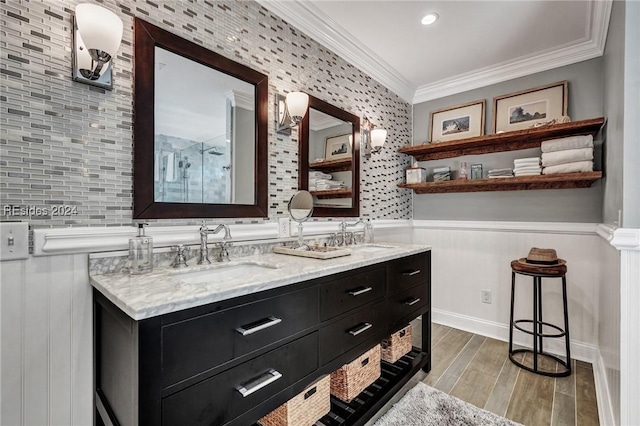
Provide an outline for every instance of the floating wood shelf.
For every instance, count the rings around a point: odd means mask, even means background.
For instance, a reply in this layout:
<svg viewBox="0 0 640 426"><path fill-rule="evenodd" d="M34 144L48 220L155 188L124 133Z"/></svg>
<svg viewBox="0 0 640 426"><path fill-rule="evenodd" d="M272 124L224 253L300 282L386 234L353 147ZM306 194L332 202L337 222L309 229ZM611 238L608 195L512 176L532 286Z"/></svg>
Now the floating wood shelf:
<svg viewBox="0 0 640 426"><path fill-rule="evenodd" d="M597 172L570 173L546 175L483 179L473 180L456 180L440 182L430 182L411 184L400 184L399 187L413 190L418 194L441 193L478 192L524 190L556 189L587 188L591 186L594 182L602 177L602 172L598 171Z"/></svg>
<svg viewBox="0 0 640 426"><path fill-rule="evenodd" d="M310 191L311 194L319 199L325 199L346 198L351 198L352 194L352 190L349 188L345 188L347 189L327 190Z"/></svg>
<svg viewBox="0 0 640 426"><path fill-rule="evenodd" d="M413 156L416 160L421 161L435 160L468 155L484 154L540 147L542 141L555 138L597 133L605 122L605 117L598 118L529 129L482 136L452 141L427 144L400 148L398 152Z"/></svg>
<svg viewBox="0 0 640 426"><path fill-rule="evenodd" d="M329 172L350 171L352 166L352 158L344 158L342 159L332 160L316 162L309 163L309 169L311 169L325 172Z"/></svg>

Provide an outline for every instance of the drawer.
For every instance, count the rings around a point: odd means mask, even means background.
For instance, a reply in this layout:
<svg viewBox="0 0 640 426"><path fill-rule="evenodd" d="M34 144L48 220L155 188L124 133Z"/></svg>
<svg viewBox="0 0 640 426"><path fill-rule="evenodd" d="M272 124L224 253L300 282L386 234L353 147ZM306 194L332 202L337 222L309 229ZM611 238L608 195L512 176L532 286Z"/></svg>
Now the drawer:
<svg viewBox="0 0 640 426"><path fill-rule="evenodd" d="M429 293L427 284L423 283L403 292L390 296L388 302L388 307L390 318L389 323L393 325L411 314L420 312L425 310L425 306L429 306Z"/></svg>
<svg viewBox="0 0 640 426"><path fill-rule="evenodd" d="M405 290L418 284L424 281L428 281L429 271L429 258L426 253L421 253L396 260L390 262L388 269L388 284L389 294L393 294Z"/></svg>
<svg viewBox="0 0 640 426"><path fill-rule="evenodd" d="M343 276L336 280L331 281L322 285L320 289L320 316L323 321L368 303L385 295L385 268L382 266L354 274Z"/></svg>
<svg viewBox="0 0 640 426"><path fill-rule="evenodd" d="M163 388L215 367L237 357L244 355L314 326L318 321L317 288L310 288L275 297L185 320L162 327L162 348Z"/></svg>
<svg viewBox="0 0 640 426"><path fill-rule="evenodd" d="M315 332L277 349L255 358L165 398L162 401L162 424L167 426L182 425L223 425L256 406L308 375L318 368L318 334Z"/></svg>
<svg viewBox="0 0 640 426"><path fill-rule="evenodd" d="M387 325L386 312L386 301L382 301L372 306L360 310L332 324L327 325L320 330L320 359L321 365L323 365L372 337L383 333Z"/></svg>

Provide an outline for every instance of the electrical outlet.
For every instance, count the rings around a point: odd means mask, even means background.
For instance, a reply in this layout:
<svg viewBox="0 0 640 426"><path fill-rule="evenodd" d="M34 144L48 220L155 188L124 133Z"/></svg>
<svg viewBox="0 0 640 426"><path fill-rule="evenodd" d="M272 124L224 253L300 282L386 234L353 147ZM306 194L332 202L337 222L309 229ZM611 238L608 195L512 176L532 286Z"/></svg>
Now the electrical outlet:
<svg viewBox="0 0 640 426"><path fill-rule="evenodd" d="M481 294L482 302L484 303L491 304L492 302L492 294L491 290L482 290Z"/></svg>
<svg viewBox="0 0 640 426"><path fill-rule="evenodd" d="M290 237L291 234L290 229L290 221L288 217L281 217L283 218L278 218L279 232L279 238L285 238Z"/></svg>

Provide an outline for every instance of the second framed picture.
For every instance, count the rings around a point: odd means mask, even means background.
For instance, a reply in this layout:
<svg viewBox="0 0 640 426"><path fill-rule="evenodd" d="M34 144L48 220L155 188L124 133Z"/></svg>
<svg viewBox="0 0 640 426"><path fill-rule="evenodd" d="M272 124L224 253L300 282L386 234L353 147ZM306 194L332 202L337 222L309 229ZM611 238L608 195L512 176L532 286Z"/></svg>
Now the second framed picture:
<svg viewBox="0 0 640 426"><path fill-rule="evenodd" d="M352 143L350 134L343 135L335 136L331 137L327 137L325 141L325 161L349 158L352 156Z"/></svg>
<svg viewBox="0 0 640 426"><path fill-rule="evenodd" d="M438 110L431 112L430 121L430 139L431 143L435 143L480 136L484 135L485 113L485 100L480 100L465 104Z"/></svg>
<svg viewBox="0 0 640 426"><path fill-rule="evenodd" d="M495 133L502 132L527 129L567 115L568 107L568 81L563 81L556 83L505 95L494 98L494 129Z"/></svg>

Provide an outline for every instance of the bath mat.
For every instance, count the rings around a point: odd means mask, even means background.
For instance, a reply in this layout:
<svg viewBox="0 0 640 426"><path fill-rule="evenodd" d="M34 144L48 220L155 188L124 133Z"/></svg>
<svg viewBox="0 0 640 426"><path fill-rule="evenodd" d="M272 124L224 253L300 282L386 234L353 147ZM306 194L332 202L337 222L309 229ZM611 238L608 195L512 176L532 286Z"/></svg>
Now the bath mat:
<svg viewBox="0 0 640 426"><path fill-rule="evenodd" d="M376 422L373 426L495 426L515 426L522 425L495 414L479 408L431 387L421 382L406 393L407 394Z"/></svg>

